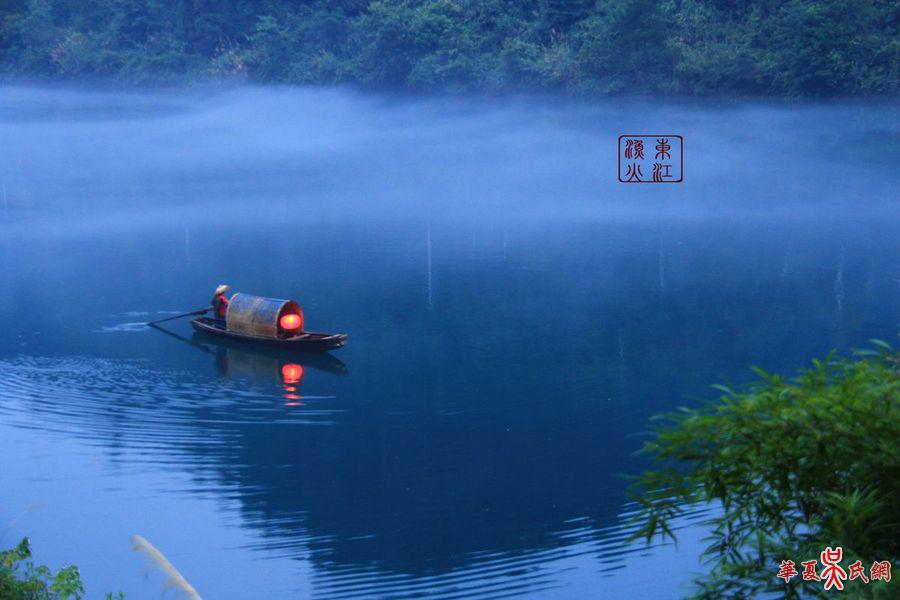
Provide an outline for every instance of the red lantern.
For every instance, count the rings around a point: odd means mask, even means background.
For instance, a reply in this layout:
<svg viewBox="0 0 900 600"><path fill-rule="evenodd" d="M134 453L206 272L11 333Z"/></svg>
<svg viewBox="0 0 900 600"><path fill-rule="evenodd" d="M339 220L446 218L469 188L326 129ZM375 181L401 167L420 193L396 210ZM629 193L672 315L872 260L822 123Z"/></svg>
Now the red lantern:
<svg viewBox="0 0 900 600"><path fill-rule="evenodd" d="M287 331L299 330L302 326L302 317L297 314L291 313L283 315L280 319L280 324L283 329Z"/></svg>
<svg viewBox="0 0 900 600"><path fill-rule="evenodd" d="M304 370L300 364L289 363L282 366L281 371L284 383L291 384L299 383L303 376Z"/></svg>

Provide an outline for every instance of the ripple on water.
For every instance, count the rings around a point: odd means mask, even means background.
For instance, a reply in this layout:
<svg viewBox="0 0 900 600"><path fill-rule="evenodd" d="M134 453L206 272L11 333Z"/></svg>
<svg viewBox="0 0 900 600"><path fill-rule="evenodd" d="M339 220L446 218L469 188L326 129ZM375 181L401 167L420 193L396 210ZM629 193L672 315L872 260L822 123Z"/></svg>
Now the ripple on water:
<svg viewBox="0 0 900 600"><path fill-rule="evenodd" d="M220 380L199 374L153 369L139 361L69 358L61 359L20 357L0 361L0 414L9 425L83 439L95 445L128 445L128 462L178 468L227 464L234 470L254 467L223 457L242 442L237 433L241 427L276 427L333 424L336 412L317 404L317 397L304 397L303 411L286 407L279 388L270 390L233 381L224 386ZM611 580L637 562L657 560L643 543L627 543L637 526L630 521L638 507L629 504L609 516L612 525L599 528L597 518L579 517L562 522L550 536L532 545L525 540L520 548L477 551L455 558L458 567L406 571L395 564L341 562L331 559L332 540L320 530L303 526L304 514L279 518L271 512L244 507L241 512L241 524L254 530L279 533L260 536L244 548L274 557L293 558L314 554L317 568L312 575L312 596L318 598L495 598L542 595L568 597L568 592L583 587L585 572L594 574L593 586L600 580ZM228 492L197 477L191 491L245 501L265 491L248 486ZM674 530L698 526L710 513L705 509L688 512L675 524ZM378 534L343 541L354 544L382 544Z"/></svg>
<svg viewBox="0 0 900 600"><path fill-rule="evenodd" d="M97 331L102 333L129 332L140 331L149 329L149 326L144 322L126 322L110 326L104 326Z"/></svg>
<svg viewBox="0 0 900 600"><path fill-rule="evenodd" d="M249 425L269 427L324 425L332 424L336 411L327 406L330 396L303 396L303 405L298 407L285 400L283 387L274 382L270 388L191 373L153 369L139 361L80 358L22 357L0 360L0 412L12 426L68 435L104 446L113 438L137 450L153 450L158 452L142 454L156 462L175 460L203 460L204 453L181 454L176 449L190 445L214 446L229 443L238 427Z"/></svg>
<svg viewBox="0 0 900 600"><path fill-rule="evenodd" d="M560 589L559 597L570 597L571 576L588 569L604 579L612 578L628 566L658 559L660 553L673 551L674 547L647 546L641 542L628 543L639 525L630 521L638 509L636 504L629 503L617 514L617 524L599 528L590 518L575 519L557 533L558 546L510 551L475 552L461 561L466 567L432 574L390 573L377 564L333 566L318 573L313 597L346 599L380 597L405 598L433 597L440 598L501 598L538 595ZM687 511L672 524L673 532L691 528L705 531L704 520L708 519L714 509L704 507ZM601 593L603 585L596 588Z"/></svg>

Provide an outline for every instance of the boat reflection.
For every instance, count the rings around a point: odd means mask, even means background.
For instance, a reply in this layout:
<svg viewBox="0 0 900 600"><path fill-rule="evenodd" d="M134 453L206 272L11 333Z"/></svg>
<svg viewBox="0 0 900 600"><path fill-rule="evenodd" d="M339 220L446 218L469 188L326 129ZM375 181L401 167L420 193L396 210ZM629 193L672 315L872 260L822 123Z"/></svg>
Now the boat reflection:
<svg viewBox="0 0 900 600"><path fill-rule="evenodd" d="M301 390L302 382L308 371L312 370L337 375L345 375L348 371L344 362L328 353L316 352L300 352L274 348L253 346L248 344L207 335L201 332L195 332L190 339L158 326L151 326L156 330L214 356L214 365L221 378L230 381L242 381L258 387L268 387L274 384L282 388L287 407L304 405Z"/></svg>
<svg viewBox="0 0 900 600"><path fill-rule="evenodd" d="M208 349L212 347L218 352L223 350L227 351L226 355L253 365L253 370L269 374L274 369L276 376L282 374L281 367L291 364L298 365L302 368L298 371L288 369L287 376L295 377L299 375L302 379L304 369L311 369L337 375L343 375L348 373L348 369L345 363L329 353L323 352L300 352L260 346L255 346L225 339L215 338L199 332L195 332L190 339L182 338L194 345Z"/></svg>
<svg viewBox="0 0 900 600"><path fill-rule="evenodd" d="M274 348L259 348L232 342L213 339L201 333L195 333L190 340L192 344L205 347L208 343L214 347L216 369L222 378L230 380L239 380L261 387L267 387L275 383L280 386L287 406L303 406L301 387L306 371L313 370L338 375L347 374L347 366L341 361L328 353L308 353L288 352Z"/></svg>

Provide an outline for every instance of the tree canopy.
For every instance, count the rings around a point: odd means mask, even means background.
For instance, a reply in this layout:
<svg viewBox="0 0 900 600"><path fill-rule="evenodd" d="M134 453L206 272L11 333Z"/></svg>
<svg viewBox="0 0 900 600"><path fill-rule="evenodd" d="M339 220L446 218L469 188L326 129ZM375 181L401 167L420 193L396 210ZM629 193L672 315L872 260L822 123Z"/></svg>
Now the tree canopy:
<svg viewBox="0 0 900 600"><path fill-rule="evenodd" d="M692 505L713 503L716 509L709 523L711 545L705 550L711 569L697 580L696 596L701 598L812 597L827 594L822 582L799 577L778 580L780 561L790 561L802 572L801 561L818 560L825 548L841 549L844 570L856 560L866 567L895 562L900 554L900 422L900 358L888 344L873 339L874 350L860 351L856 360L828 356L792 379L755 369L761 380L740 391L717 386L725 395L708 406L667 415L658 422L653 439L645 444L642 451L654 459L657 467L638 477L633 489L643 509L636 519L642 523L638 536L673 536L672 521ZM889 598L897 594L884 580L868 585L847 582L853 597Z"/></svg>
<svg viewBox="0 0 900 600"><path fill-rule="evenodd" d="M353 84L367 87L439 92L564 91L579 94L637 93L683 95L742 95L808 97L897 93L900 56L900 4L887 0L667 0L245 0L0 0L0 75L9 78L99 78L128 83L165 83L234 76L257 82Z"/></svg>

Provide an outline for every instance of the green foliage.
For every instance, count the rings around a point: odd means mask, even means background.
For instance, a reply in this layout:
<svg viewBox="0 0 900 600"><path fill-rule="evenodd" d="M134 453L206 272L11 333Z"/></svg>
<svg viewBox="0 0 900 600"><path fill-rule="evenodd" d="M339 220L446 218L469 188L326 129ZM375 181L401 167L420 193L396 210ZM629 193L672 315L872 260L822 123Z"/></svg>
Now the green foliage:
<svg viewBox="0 0 900 600"><path fill-rule="evenodd" d="M32 553L28 538L24 538L14 549L0 552L0 597L4 600L81 600L84 596L85 592L78 568L73 565L65 566L54 574L47 566L35 566L31 560ZM115 597L111 594L106 595L107 600L124 600L124 594L120 592Z"/></svg>
<svg viewBox="0 0 900 600"><path fill-rule="evenodd" d="M693 95L745 94L818 97L867 93L897 93L900 58L900 4L886 0L747 0L732 3L721 0L427 0L240 0L224 3L207 0L0 0L0 72L9 76L44 77L98 76L126 82L155 82L238 76L260 81L311 83L354 82L365 86L437 91L555 89L578 93L673 93Z"/></svg>
<svg viewBox="0 0 900 600"><path fill-rule="evenodd" d="M578 66L577 80L586 86L605 92L634 92L667 91L673 84L673 72L677 57L673 50L674 22L672 18L673 5L649 0L619 0L609 3L606 10L586 20L576 32L574 37Z"/></svg>
<svg viewBox="0 0 900 600"><path fill-rule="evenodd" d="M17 547L11 550L0 552L0 597L9 600L78 600L83 598L84 590L77 567L72 565L62 568L54 575L47 566L34 566L30 560L31 551L28 539L24 538Z"/></svg>
<svg viewBox="0 0 900 600"><path fill-rule="evenodd" d="M766 72L775 87L797 95L831 95L852 90L876 90L891 75L884 70L889 67L886 61L879 60L878 51L892 41L897 44L896 28L892 39L886 39L880 30L883 18L889 15L887 9L879 9L878 4L867 0L832 0L828 2L812 2L793 0L782 7L779 19L772 24L772 44L768 51L768 63L773 67ZM897 16L895 3L893 13Z"/></svg>
<svg viewBox="0 0 900 600"><path fill-rule="evenodd" d="M822 586L794 580L786 585L775 577L780 561L815 559L825 546L844 547L844 566L857 558L870 565L874 560L894 560L900 556L900 417L900 358L886 343L874 341L875 351L860 352L855 360L829 357L791 379L754 369L761 381L737 392L717 385L725 395L707 408L685 409L657 420L654 438L641 449L658 465L638 478L632 490L644 509L636 519L641 525L637 538L672 537L671 521L691 505L716 503L715 517L710 521L712 542L705 554L711 565L710 574L698 580L699 597L756 597L767 593L793 597L822 593ZM880 585L865 586L866 594L888 594Z"/></svg>

